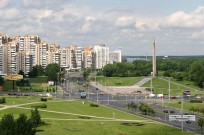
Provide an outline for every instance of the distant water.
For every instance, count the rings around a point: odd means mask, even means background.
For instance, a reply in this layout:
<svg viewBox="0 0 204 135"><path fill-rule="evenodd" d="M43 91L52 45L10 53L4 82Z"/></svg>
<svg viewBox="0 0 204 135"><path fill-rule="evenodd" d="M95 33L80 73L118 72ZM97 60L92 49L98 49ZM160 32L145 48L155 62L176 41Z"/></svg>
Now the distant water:
<svg viewBox="0 0 204 135"><path fill-rule="evenodd" d="M193 58L197 59L204 58L204 55L188 55L186 56L157 56L157 59L167 59L165 58L172 59L189 59L187 58L191 59ZM135 60L151 60L152 58L152 56L146 56L148 57L144 56L122 56L126 58L128 62L131 62Z"/></svg>

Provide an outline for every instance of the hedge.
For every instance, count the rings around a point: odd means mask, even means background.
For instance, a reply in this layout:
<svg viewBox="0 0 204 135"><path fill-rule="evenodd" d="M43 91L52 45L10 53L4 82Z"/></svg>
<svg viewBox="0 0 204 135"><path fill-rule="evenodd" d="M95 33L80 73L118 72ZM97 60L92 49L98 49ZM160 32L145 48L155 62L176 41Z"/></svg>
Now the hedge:
<svg viewBox="0 0 204 135"><path fill-rule="evenodd" d="M30 107L37 108L47 108L47 105L45 104L39 104L37 105L33 105Z"/></svg>
<svg viewBox="0 0 204 135"><path fill-rule="evenodd" d="M3 97L4 98L0 98L0 104L6 103L6 99Z"/></svg>

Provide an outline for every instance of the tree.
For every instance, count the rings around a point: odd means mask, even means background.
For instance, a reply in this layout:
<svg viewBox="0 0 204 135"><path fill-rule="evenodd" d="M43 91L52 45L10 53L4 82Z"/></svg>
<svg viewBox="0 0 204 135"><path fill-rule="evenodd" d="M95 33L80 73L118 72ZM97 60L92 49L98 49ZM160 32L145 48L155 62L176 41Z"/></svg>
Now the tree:
<svg viewBox="0 0 204 135"><path fill-rule="evenodd" d="M190 68L189 74L190 78L190 80L195 82L195 84L201 87L203 87L202 82L203 84L204 78L204 68L203 64L204 66L204 61L198 60L196 61L194 61Z"/></svg>
<svg viewBox="0 0 204 135"><path fill-rule="evenodd" d="M40 125L42 121L41 122L41 117L38 110L37 109L36 107L34 110L31 110L31 114L30 119L32 124L34 128L38 127Z"/></svg>
<svg viewBox="0 0 204 135"><path fill-rule="evenodd" d="M197 122L201 129L201 131L204 125L204 119L203 118L199 118Z"/></svg>
<svg viewBox="0 0 204 135"><path fill-rule="evenodd" d="M12 114L5 114L2 118L2 120L0 124L0 131L1 135L14 135L15 131L15 122L14 118Z"/></svg>
<svg viewBox="0 0 204 135"><path fill-rule="evenodd" d="M20 114L18 119L16 120L15 129L16 127L15 131L16 129L15 134L18 135L33 135L35 134L35 130L34 130L31 122L28 118L27 120L27 116L24 114Z"/></svg>
<svg viewBox="0 0 204 135"><path fill-rule="evenodd" d="M84 80L87 80L88 77L91 72L91 68L87 68L83 70L83 76Z"/></svg>
<svg viewBox="0 0 204 135"><path fill-rule="evenodd" d="M19 70L19 74L18 72L19 75L23 75L24 78L25 76L25 75L23 71L24 70Z"/></svg>
<svg viewBox="0 0 204 135"><path fill-rule="evenodd" d="M4 78L0 76L0 85L3 85L4 83Z"/></svg>
<svg viewBox="0 0 204 135"><path fill-rule="evenodd" d="M46 68L45 69L45 75L49 76L48 77L48 81L51 80L56 82L57 84L58 78L58 73L60 72L60 68L59 64L53 63L52 64L48 64Z"/></svg>

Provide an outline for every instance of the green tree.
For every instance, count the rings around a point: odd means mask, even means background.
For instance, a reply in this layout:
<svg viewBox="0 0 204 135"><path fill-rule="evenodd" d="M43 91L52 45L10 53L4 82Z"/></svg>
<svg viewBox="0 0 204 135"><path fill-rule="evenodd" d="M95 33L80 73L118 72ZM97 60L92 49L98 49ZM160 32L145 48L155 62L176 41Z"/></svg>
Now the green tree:
<svg viewBox="0 0 204 135"><path fill-rule="evenodd" d="M60 68L59 64L53 63L52 64L48 64L46 68L45 69L45 75L49 76L48 77L48 80L51 80L57 82L58 80L58 73L60 72Z"/></svg>
<svg viewBox="0 0 204 135"><path fill-rule="evenodd" d="M19 75L23 75L24 78L25 76L25 75L23 71L24 70L19 70L19 74L18 72Z"/></svg>
<svg viewBox="0 0 204 135"><path fill-rule="evenodd" d="M0 76L0 85L3 85L4 83L4 78Z"/></svg>
<svg viewBox="0 0 204 135"><path fill-rule="evenodd" d="M91 72L91 68L87 68L83 70L83 76L84 80L87 80L89 75Z"/></svg>
<svg viewBox="0 0 204 135"><path fill-rule="evenodd" d="M18 119L16 121L15 126L16 130L15 128L15 134L18 135L35 135L35 129L33 129L33 126L30 120L26 118L28 117L24 114L20 114Z"/></svg>
<svg viewBox="0 0 204 135"><path fill-rule="evenodd" d="M194 61L190 68L189 74L190 78L190 80L194 81L196 85L201 86L199 87L203 87L202 83L204 82L204 63L203 59L202 61L200 60L196 60L198 61Z"/></svg>
<svg viewBox="0 0 204 135"><path fill-rule="evenodd" d="M5 114L2 118L1 122L0 123L0 131L1 135L14 135L16 131L15 130L15 122L14 118L12 114Z"/></svg>
<svg viewBox="0 0 204 135"><path fill-rule="evenodd" d="M32 109L31 112L30 120L34 128L38 127L41 123L42 121L41 122L41 117L39 112L36 107L33 111Z"/></svg>
<svg viewBox="0 0 204 135"><path fill-rule="evenodd" d="M203 118L199 118L197 122L198 124L199 127L200 125L201 131L204 125L204 119Z"/></svg>

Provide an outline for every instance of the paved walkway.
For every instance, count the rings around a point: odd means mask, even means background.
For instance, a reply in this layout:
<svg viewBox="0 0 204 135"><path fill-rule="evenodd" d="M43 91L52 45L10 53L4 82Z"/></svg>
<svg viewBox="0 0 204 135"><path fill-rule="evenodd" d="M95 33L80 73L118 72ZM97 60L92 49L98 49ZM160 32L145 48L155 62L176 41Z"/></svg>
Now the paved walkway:
<svg viewBox="0 0 204 135"><path fill-rule="evenodd" d="M134 85L132 86L136 86L140 87L152 79L151 77L145 77L144 79L138 82Z"/></svg>

